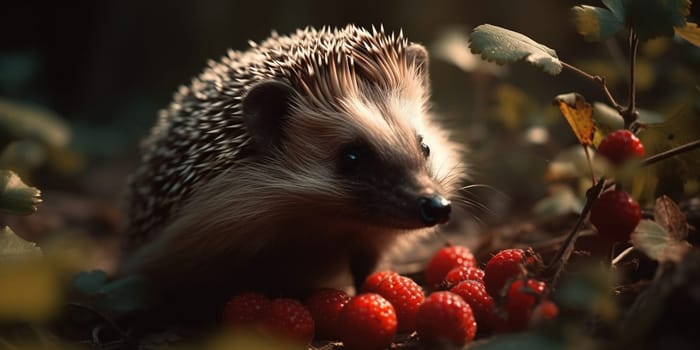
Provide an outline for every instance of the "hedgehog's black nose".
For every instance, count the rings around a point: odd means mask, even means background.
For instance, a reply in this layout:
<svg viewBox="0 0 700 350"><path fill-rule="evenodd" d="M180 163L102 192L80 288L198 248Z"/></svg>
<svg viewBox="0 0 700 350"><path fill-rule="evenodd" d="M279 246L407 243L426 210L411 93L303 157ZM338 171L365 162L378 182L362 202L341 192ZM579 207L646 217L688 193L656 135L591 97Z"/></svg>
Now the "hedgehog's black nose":
<svg viewBox="0 0 700 350"><path fill-rule="evenodd" d="M419 198L419 208L422 222L427 226L431 226L448 222L451 209L451 204L449 200L437 194L430 197L423 197Z"/></svg>

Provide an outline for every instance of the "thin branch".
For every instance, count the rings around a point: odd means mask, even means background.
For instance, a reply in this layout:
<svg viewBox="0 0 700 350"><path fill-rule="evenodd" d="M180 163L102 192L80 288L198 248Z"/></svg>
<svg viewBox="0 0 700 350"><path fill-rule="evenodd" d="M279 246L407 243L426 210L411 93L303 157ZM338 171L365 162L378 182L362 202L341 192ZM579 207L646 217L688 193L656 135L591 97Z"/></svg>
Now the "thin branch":
<svg viewBox="0 0 700 350"><path fill-rule="evenodd" d="M647 158L643 160L640 164L640 166L646 166L651 165L657 162L695 149L700 148L700 139L691 142L671 149L657 154L653 156Z"/></svg>
<svg viewBox="0 0 700 350"><path fill-rule="evenodd" d="M549 284L551 286L555 286L558 279L573 251L574 246L580 232L581 227L588 216L593 203L599 196L605 187L606 182L604 177L601 177L595 186L591 187L587 192L587 197L585 205L574 227L567 237L561 247L557 252L548 265L545 270L544 275L551 276Z"/></svg>
<svg viewBox="0 0 700 350"><path fill-rule="evenodd" d="M629 42L629 88L628 105L626 109L622 114L626 128L629 128L638 118L638 113L636 109L636 98L635 75L636 58L639 40L633 29L630 29Z"/></svg>
<svg viewBox="0 0 700 350"><path fill-rule="evenodd" d="M561 61L562 66L599 85L602 89L612 106L621 114L624 110L624 109L615 99L612 95L606 83L605 78L597 75L593 75L586 72L580 69L565 62Z"/></svg>
<svg viewBox="0 0 700 350"><path fill-rule="evenodd" d="M635 246L631 246L629 247L623 251L613 259L612 258L611 265L611 266L615 266L625 257L635 250Z"/></svg>

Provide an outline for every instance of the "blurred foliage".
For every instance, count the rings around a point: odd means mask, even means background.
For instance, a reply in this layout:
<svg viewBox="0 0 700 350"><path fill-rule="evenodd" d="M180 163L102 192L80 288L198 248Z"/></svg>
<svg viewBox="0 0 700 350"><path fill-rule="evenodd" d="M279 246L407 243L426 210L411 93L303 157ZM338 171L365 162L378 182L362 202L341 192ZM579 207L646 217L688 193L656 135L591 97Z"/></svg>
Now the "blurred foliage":
<svg viewBox="0 0 700 350"><path fill-rule="evenodd" d="M642 140L650 156L700 136L700 102L696 94L688 98L688 91L697 89L700 72L700 34L688 0L602 0L603 7L584 5L573 7L573 19L565 13L580 1L498 1L478 3L450 0L432 2L388 1L368 4L360 2L325 2L318 0L254 2L218 1L188 1L176 3L157 1L94 2L72 7L50 2L40 8L19 2L0 14L0 30L12 34L0 43L0 169L14 169L0 189L0 208L13 213L33 213L39 191L24 184L19 178L45 191L80 191L86 198L120 191L125 175L134 166L138 141L149 132L159 108L166 107L174 91L203 68L207 60L221 56L228 48L245 49L247 41L264 39L272 29L285 33L306 25L383 24L390 30L403 29L409 39L426 44L431 54L431 75L436 114L448 120L457 141L471 145L469 156L475 180L507 193L511 200L480 198L487 206L503 210L495 215L499 221L514 211L545 220L580 212L585 192L591 183L587 159L563 116L551 103L552 97L571 90L590 101L596 131L592 142L595 146L608 133L623 127L623 120L596 85L565 72L553 78L524 65L502 66L483 60L482 56L501 63L525 60L554 75L562 69L560 59L604 79L616 98L626 98L628 81L625 28L634 27L642 39L635 72ZM18 237L5 225L0 232L0 323L33 322L28 333L0 327L0 346L21 349L69 348L56 339L48 340L36 326L57 318L65 301L80 301L101 326L108 322L100 316L119 316L144 306L145 288L138 279L109 280L106 273L86 264L94 250L91 240L61 231L38 247ZM591 320L616 331L625 306L609 292L621 286L623 266L606 270L598 263L569 271L554 295L563 313L555 323L545 323L528 334L497 336L476 348L501 349L598 348L607 344L591 337ZM661 192L678 199L699 193L698 150L632 173L623 186L648 206ZM635 232L633 244L656 261L675 262L697 253L677 252L687 242L655 214L654 221L645 221ZM662 314L665 302L677 295L660 285L671 280L679 290L694 275L678 267L675 271L663 270L635 315ZM225 333L196 349L271 349L300 347L269 336ZM649 316L629 327L647 331L656 319ZM108 183L88 171L98 170L118 174ZM476 27L469 50L469 29L484 22L501 24L509 30L491 25ZM605 173L605 165L593 159L596 174ZM21 194L6 202L8 190ZM511 45L512 51L499 51L504 42Z"/></svg>
<svg viewBox="0 0 700 350"><path fill-rule="evenodd" d="M13 233L7 226L0 230L0 323L21 321L28 322L45 322L57 315L64 301L66 286L70 277L80 269L84 268L89 249L84 242L77 239L64 237L45 244L46 255L35 244L25 241ZM72 249L62 249L69 245Z"/></svg>
<svg viewBox="0 0 700 350"><path fill-rule="evenodd" d="M695 150L677 156L659 163L651 165L628 178L626 183L631 184L629 191L643 203L651 204L658 195L667 194L677 199L685 195L697 193L697 188L685 186L690 183L700 181L700 150ZM696 91L690 95L679 109L665 121L658 123L642 123L639 138L644 145L648 155L653 155L698 139L700 132L700 95Z"/></svg>
<svg viewBox="0 0 700 350"><path fill-rule="evenodd" d="M0 170L0 212L4 212L16 215L25 215L33 213L37 210L36 206L41 203L41 192L36 188L27 186L14 172L5 170Z"/></svg>
<svg viewBox="0 0 700 350"><path fill-rule="evenodd" d="M602 41L612 37L626 27L633 29L642 40L646 40L661 36L673 36L675 28L684 28L686 24L686 18L690 13L691 0L671 0L667 1L645 0L602 0L606 8L584 5L575 6L572 10L578 32L588 41Z"/></svg>

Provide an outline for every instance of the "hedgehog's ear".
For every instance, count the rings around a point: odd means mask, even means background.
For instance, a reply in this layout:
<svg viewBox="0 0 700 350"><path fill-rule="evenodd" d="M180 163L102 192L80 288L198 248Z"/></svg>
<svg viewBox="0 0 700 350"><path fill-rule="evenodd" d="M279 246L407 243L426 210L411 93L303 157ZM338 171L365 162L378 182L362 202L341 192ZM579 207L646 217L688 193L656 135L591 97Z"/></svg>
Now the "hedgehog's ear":
<svg viewBox="0 0 700 350"><path fill-rule="evenodd" d="M262 150L268 149L279 144L284 135L284 126L289 110L291 98L294 93L293 88L287 83L275 80L268 80L253 85L245 95L242 101L243 122L255 145Z"/></svg>
<svg viewBox="0 0 700 350"><path fill-rule="evenodd" d="M421 76L423 80L424 85L429 89L429 77L428 70L429 60L428 53L425 47L419 44L411 43L406 49L406 53L409 64L413 63Z"/></svg>

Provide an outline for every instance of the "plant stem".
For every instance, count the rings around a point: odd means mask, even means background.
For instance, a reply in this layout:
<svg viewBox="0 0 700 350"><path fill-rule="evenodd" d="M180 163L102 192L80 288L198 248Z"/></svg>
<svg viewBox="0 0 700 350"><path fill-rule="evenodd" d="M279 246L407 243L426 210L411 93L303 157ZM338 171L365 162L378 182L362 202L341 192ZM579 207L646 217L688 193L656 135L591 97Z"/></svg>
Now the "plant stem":
<svg viewBox="0 0 700 350"><path fill-rule="evenodd" d="M611 261L611 266L616 266L621 260L632 252L636 248L633 246L631 246L629 247L619 254Z"/></svg>
<svg viewBox="0 0 700 350"><path fill-rule="evenodd" d="M643 160L640 164L640 166L646 166L651 165L657 162L695 149L700 148L700 139L699 139L671 149L657 154L649 157Z"/></svg>
<svg viewBox="0 0 700 350"><path fill-rule="evenodd" d="M628 106L621 114L624 120L625 128L629 128L638 118L638 113L636 109L636 99L635 76L636 59L639 40L634 30L630 29L629 42L629 89Z"/></svg>
<svg viewBox="0 0 700 350"><path fill-rule="evenodd" d="M605 78L597 75L593 75L586 72L580 69L565 62L560 61L563 67L567 68L573 72L578 74L600 85L609 101L616 110L620 113L624 112L624 108L615 100L607 86Z"/></svg>
<svg viewBox="0 0 700 350"><path fill-rule="evenodd" d="M555 286L558 279L573 251L574 246L580 232L580 229L588 215L591 209L593 203L599 196L602 191L605 187L606 182L604 177L601 177L596 184L587 191L587 197L585 205L574 227L560 248L545 269L544 276L551 276L549 284L551 286Z"/></svg>

